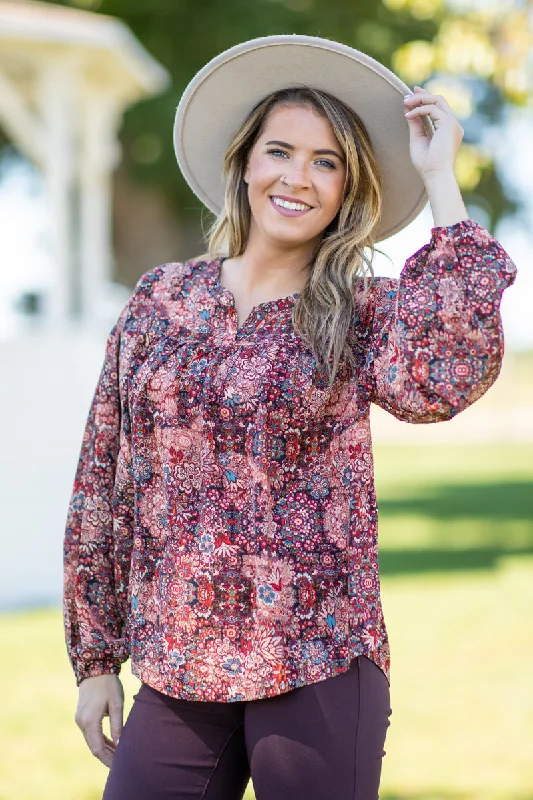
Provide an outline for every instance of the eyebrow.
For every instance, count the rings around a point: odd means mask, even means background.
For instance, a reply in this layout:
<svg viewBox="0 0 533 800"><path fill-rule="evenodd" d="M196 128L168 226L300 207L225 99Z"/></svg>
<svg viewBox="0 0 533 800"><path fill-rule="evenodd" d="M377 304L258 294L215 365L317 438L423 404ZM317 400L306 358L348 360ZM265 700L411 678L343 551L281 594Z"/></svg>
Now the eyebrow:
<svg viewBox="0 0 533 800"><path fill-rule="evenodd" d="M328 149L320 149L313 151L314 155L331 155L336 157L342 162L344 161L343 157L336 151ZM290 150L295 150L294 146L286 142L281 141L277 140L271 140L273 141L266 142L265 146L272 145L276 145L284 148Z"/></svg>

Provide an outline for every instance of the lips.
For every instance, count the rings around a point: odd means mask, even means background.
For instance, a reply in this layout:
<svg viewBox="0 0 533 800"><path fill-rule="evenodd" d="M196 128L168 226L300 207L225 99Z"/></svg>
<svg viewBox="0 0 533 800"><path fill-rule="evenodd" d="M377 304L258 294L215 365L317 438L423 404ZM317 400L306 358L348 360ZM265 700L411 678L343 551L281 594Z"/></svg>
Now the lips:
<svg viewBox="0 0 533 800"><path fill-rule="evenodd" d="M284 216L296 217L297 216L303 216L313 209L312 207L305 203L280 196L270 196L269 200L271 204L276 211Z"/></svg>

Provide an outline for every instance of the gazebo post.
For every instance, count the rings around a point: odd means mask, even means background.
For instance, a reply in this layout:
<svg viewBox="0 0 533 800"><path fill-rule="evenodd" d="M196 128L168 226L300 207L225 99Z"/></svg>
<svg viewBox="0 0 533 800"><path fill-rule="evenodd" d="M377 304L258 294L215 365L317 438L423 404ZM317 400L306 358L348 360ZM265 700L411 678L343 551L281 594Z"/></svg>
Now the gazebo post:
<svg viewBox="0 0 533 800"><path fill-rule="evenodd" d="M19 148L42 169L50 217L50 254L55 274L53 286L46 290L45 315L53 325L61 325L77 317L79 322L101 322L114 315L121 292L113 284L113 257L111 196L112 174L119 157L118 130L123 109L142 98L162 91L169 83L169 73L150 56L120 19L49 3L0 0L0 123Z"/></svg>
<svg viewBox="0 0 533 800"><path fill-rule="evenodd" d="M0 96L2 101L0 105L0 121L6 133L12 137L14 141L18 143L22 151L38 165L42 166L44 156L43 149L43 131L38 117L32 110L16 84L0 68Z"/></svg>
<svg viewBox="0 0 533 800"><path fill-rule="evenodd" d="M75 122L77 94L76 72L65 58L46 65L39 77L37 88L37 99L45 133L44 179L51 210L50 248L55 266L55 286L49 297L49 315L53 323L60 324L72 318L77 310L77 297L79 289L76 282L75 221L75 171L76 153Z"/></svg>
<svg viewBox="0 0 533 800"><path fill-rule="evenodd" d="M116 98L99 90L89 89L84 93L83 110L81 121L79 158L80 198L79 218L80 224L79 233L81 294L83 303L82 312L85 318L98 318L100 305L112 280L113 252L112 229L112 174L120 159L120 148L117 133L123 108Z"/></svg>

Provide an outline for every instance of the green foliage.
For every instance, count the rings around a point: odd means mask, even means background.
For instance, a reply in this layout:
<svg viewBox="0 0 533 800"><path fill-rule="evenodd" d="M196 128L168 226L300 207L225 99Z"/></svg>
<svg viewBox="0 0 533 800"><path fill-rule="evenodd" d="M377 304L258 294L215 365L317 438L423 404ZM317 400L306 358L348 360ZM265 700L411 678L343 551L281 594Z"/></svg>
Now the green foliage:
<svg viewBox="0 0 533 800"><path fill-rule="evenodd" d="M200 203L191 193L176 167L171 134L175 109L183 90L196 71L219 52L247 39L278 33L294 33L316 35L334 39L362 50L393 69L395 55L402 46L414 41L431 43L437 38L443 22L456 17L439 0L327 0L175 0L64 0L56 4L77 7L115 16L124 20L149 52L168 69L172 77L172 85L163 95L140 103L126 113L122 134L126 170L139 182L158 187L170 200L181 216L191 213L198 221ZM484 209L493 227L504 216L516 211L517 203L507 196L497 173L488 165L484 176L475 192L468 190L463 191L466 202ZM477 142L485 124L499 118L503 104L502 93L493 78L474 76L479 85L477 114L473 125L466 127L465 141ZM439 74L437 69L429 78Z"/></svg>
<svg viewBox="0 0 533 800"><path fill-rule="evenodd" d="M362 50L389 66L392 54L399 46L413 38L430 38L435 34L437 20L418 21L392 11L374 0L329 0L326 6L323 0L152 0L103 0L98 4L73 0L59 4L89 8L123 19L151 54L168 69L172 77L172 85L164 95L140 103L126 113L122 135L127 169L138 181L160 187L183 214L192 207L197 210L200 202L191 195L176 166L171 135L175 109L188 82L203 65L221 51L247 39L273 34L288 33L316 35L334 39Z"/></svg>

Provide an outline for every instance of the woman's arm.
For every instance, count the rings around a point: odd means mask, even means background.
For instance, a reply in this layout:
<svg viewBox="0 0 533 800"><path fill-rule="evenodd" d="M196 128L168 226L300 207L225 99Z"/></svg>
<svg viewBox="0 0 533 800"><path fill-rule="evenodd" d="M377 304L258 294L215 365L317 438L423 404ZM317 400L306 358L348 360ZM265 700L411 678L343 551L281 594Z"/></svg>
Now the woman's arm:
<svg viewBox="0 0 533 800"><path fill-rule="evenodd" d="M131 439L131 422L128 410L127 389L131 370L144 360L146 332L150 327L153 288L165 272L162 266L143 274L108 339L104 363L87 420L68 513L64 544L64 624L68 651L79 687L78 705L75 718L92 753L107 766L111 766L123 723L123 689L118 675L122 663L129 657L129 644L126 626L129 610L129 588L134 520L134 490ZM104 734L102 723L105 716L109 716L111 739Z"/></svg>
<svg viewBox="0 0 533 800"><path fill-rule="evenodd" d="M436 172L425 177L425 184L434 220L434 227L449 227L459 222L470 218L464 204L458 184L453 171L448 172Z"/></svg>
<svg viewBox="0 0 533 800"><path fill-rule="evenodd" d="M479 398L492 384L499 373L503 352L503 337L499 307L503 290L514 281L516 269L506 252L491 234L472 220L466 219L451 226L432 228L431 242L406 261L399 280L377 279L370 294L371 319L367 355L367 376L370 399L400 419L417 423L433 422L451 418Z"/></svg>
<svg viewBox="0 0 533 800"><path fill-rule="evenodd" d="M129 442L122 429L121 404L119 385L119 354L122 331L129 307L125 307L108 338L104 363L87 419L70 502L68 509L64 543L64 585L63 602L65 634L68 652L78 684L85 678L110 673L119 674L121 663L128 659L128 647L125 632L126 601L131 543L131 518L133 498L131 489Z"/></svg>

